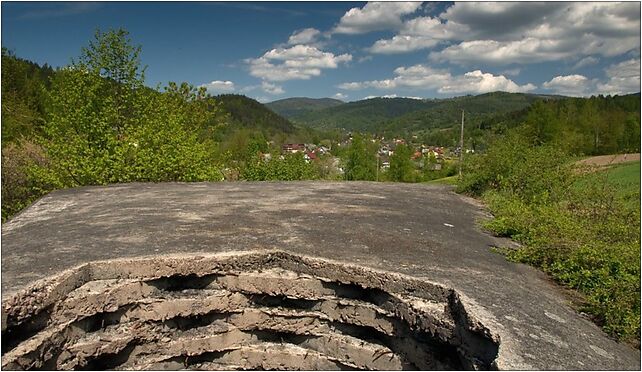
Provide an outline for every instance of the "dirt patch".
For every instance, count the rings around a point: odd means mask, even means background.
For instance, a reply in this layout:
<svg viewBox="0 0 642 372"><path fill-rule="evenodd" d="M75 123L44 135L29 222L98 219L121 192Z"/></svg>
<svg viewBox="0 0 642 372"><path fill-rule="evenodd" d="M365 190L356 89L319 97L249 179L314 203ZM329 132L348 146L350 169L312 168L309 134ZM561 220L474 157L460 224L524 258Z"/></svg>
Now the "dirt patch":
<svg viewBox="0 0 642 372"><path fill-rule="evenodd" d="M2 369L302 369L306 370L369 369L495 369L500 339L467 311L456 291L428 282L396 274L275 251L201 256L150 258L92 262L39 282L3 302L2 343Z"/></svg>
<svg viewBox="0 0 642 372"><path fill-rule="evenodd" d="M608 155L596 156L581 160L576 163L583 165L593 166L600 167L613 165L623 163L629 162L640 161L640 153L634 153L630 154L624 154Z"/></svg>

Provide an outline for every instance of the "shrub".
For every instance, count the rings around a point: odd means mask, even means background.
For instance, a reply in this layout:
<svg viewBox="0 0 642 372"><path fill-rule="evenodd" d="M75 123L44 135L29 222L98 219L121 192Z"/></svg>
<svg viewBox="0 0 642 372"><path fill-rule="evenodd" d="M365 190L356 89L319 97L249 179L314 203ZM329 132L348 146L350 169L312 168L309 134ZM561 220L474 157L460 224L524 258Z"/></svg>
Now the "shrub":
<svg viewBox="0 0 642 372"><path fill-rule="evenodd" d="M550 145L530 146L527 141L514 133L492 147L486 154L467 159L463 180L459 185L459 191L482 196L496 218L484 223L485 227L498 235L510 237L522 243L523 247L517 250L506 250L509 258L540 267L559 282L581 292L585 297L584 311L590 312L609 334L623 340L640 339L640 222L639 193L637 207L632 209L626 198L618 196L616 191L602 178L594 176L587 183L585 173L578 171L565 151Z"/></svg>
<svg viewBox="0 0 642 372"><path fill-rule="evenodd" d="M8 144L2 150L2 175L1 179L2 185L2 221L5 221L38 198L56 187L54 183L46 181L46 178L37 176L40 172L48 166L49 161L45 152L40 146L32 142L24 140L24 141Z"/></svg>

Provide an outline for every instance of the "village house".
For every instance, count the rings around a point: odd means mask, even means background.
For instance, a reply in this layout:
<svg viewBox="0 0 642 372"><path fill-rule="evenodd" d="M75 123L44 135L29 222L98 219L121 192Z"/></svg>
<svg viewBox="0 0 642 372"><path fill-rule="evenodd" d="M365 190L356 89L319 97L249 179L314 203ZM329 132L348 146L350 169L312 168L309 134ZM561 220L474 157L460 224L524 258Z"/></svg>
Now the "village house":
<svg viewBox="0 0 642 372"><path fill-rule="evenodd" d="M305 151L305 144L283 144L282 147L282 152L285 153L291 153L291 154Z"/></svg>

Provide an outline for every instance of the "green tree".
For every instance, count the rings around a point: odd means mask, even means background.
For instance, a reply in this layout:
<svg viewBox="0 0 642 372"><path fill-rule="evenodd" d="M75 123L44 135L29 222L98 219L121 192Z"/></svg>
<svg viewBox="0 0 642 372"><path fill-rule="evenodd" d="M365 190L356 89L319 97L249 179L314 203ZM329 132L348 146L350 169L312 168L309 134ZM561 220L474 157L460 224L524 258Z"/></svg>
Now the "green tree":
<svg viewBox="0 0 642 372"><path fill-rule="evenodd" d="M46 82L53 70L39 66L35 64L18 58L5 48L2 48L2 133L2 143L3 147L15 141L31 138L35 135L40 133L44 121L43 116L46 92Z"/></svg>
<svg viewBox="0 0 642 372"><path fill-rule="evenodd" d="M397 146L393 154L390 158L390 168L388 172L389 177L392 181L399 182L414 182L416 178L414 169L414 165L411 159L412 151L410 147L404 144L402 144Z"/></svg>
<svg viewBox="0 0 642 372"><path fill-rule="evenodd" d="M376 179L377 166L376 163L376 147L369 145L361 135L355 135L348 151L344 176L345 180L369 180L371 181Z"/></svg>
<svg viewBox="0 0 642 372"><path fill-rule="evenodd" d="M81 57L54 77L50 94L50 107L45 128L45 142L51 161L51 172L63 186L85 185L137 181L187 181L220 179L206 142L198 137L204 126L210 125L218 109L209 104L204 90L198 90L185 83L178 85L171 82L163 93L144 87L144 74L139 61L140 47L133 47L125 30L113 30L105 33L98 31L95 40L82 50Z"/></svg>

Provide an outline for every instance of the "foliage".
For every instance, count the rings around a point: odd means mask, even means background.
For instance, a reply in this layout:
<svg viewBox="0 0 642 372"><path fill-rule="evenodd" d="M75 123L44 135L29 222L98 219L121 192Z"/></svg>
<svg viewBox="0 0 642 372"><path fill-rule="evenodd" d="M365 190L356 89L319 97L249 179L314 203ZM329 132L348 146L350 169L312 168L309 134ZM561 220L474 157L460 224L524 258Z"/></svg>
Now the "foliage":
<svg viewBox="0 0 642 372"><path fill-rule="evenodd" d="M411 159L412 151L410 147L404 144L402 144L397 146L394 153L390 158L390 168L388 172L388 176L391 181L400 182L416 182L415 168Z"/></svg>
<svg viewBox="0 0 642 372"><path fill-rule="evenodd" d="M36 64L16 57L3 47L2 52L2 139L3 147L15 141L31 138L40 131L44 121L45 99L49 78L53 73L53 69L46 65L42 67Z"/></svg>
<svg viewBox="0 0 642 372"><path fill-rule="evenodd" d="M296 153L294 154L287 154L282 156L274 155L269 161L262 158L257 154L251 158L241 172L241 177L246 180L251 181L271 181L282 180L287 181L315 179L315 171L312 165L307 163L304 158L302 153Z"/></svg>
<svg viewBox="0 0 642 372"><path fill-rule="evenodd" d="M376 179L377 172L376 151L376 147L371 144L361 135L355 135L352 141L352 143L347 153L347 157L344 174L344 178L349 181L358 180L365 180L372 181Z"/></svg>
<svg viewBox="0 0 642 372"><path fill-rule="evenodd" d="M198 90L184 83L180 85L172 83L162 92L145 88L143 84L144 74L139 65L140 48L132 46L125 30L118 30L105 33L97 32L96 37L82 53L78 61L53 76L47 120L43 142L50 158L49 176L57 178L64 187L137 181L187 181L220 179L208 149L208 143L198 136L209 124L217 109L206 101L204 90Z"/></svg>
<svg viewBox="0 0 642 372"><path fill-rule="evenodd" d="M288 117L297 122L314 127L336 128L341 127L351 130L358 130L384 133L388 136L401 135L406 135L410 133L418 133L435 128L442 129L451 127L460 122L462 108L471 116L467 119L475 126L481 119L502 113L512 112L528 107L531 103L544 98L538 95L514 93L495 92L474 96L467 96L444 99L429 99L423 100L408 98L374 98L319 108L313 103L305 106L306 101L297 100L297 114ZM281 108L280 101L270 104L278 112L290 113L288 109Z"/></svg>
<svg viewBox="0 0 642 372"><path fill-rule="evenodd" d="M541 134L535 136L527 129L511 131L504 139L494 144L487 153L466 159L464 175L458 186L459 191L482 195L495 217L484 225L495 233L512 238L524 244L522 249L507 252L510 258L540 267L561 283L576 289L586 296L585 311L590 312L609 334L625 340L640 338L640 202L638 178L635 208L607 182L606 173L589 173L574 166L567 153L554 144L533 140L547 137ZM547 130L545 122L538 129Z"/></svg>
<svg viewBox="0 0 642 372"><path fill-rule="evenodd" d="M422 173L418 176L421 181L427 182L440 179L447 178L451 177L457 174L458 169L457 166L457 162L453 161L449 161L439 160L434 156L431 152L429 155L423 157L423 169ZM441 169L437 170L432 168L438 164L441 164ZM449 179L445 181L452 184L456 184L456 182L450 182L453 181Z"/></svg>
<svg viewBox="0 0 642 372"><path fill-rule="evenodd" d="M39 169L47 166L48 160L45 152L41 147L34 143L26 140L22 140L17 142L12 142L2 147L2 173L1 177L2 185L2 220L3 222L16 213L56 186L47 183L45 179L37 177L33 174Z"/></svg>
<svg viewBox="0 0 642 372"><path fill-rule="evenodd" d="M230 94L226 94L215 97L220 104L222 109L230 114L231 120L233 127L252 128L250 129L264 131L270 133L282 132L287 133L293 133L296 129L293 124L286 119L276 114L257 101L242 95Z"/></svg>
<svg viewBox="0 0 642 372"><path fill-rule="evenodd" d="M317 128L345 128L349 130L361 130L373 132L377 126L385 121L412 111L421 110L430 107L430 103L420 100L405 98L373 98L370 99L336 105L320 109L307 110L292 118L293 121Z"/></svg>
<svg viewBox="0 0 642 372"><path fill-rule="evenodd" d="M271 102L265 104L265 106L282 116L291 120L295 120L311 112L344 104L343 101L330 98L323 98L317 99L301 97L297 98L288 98Z"/></svg>

